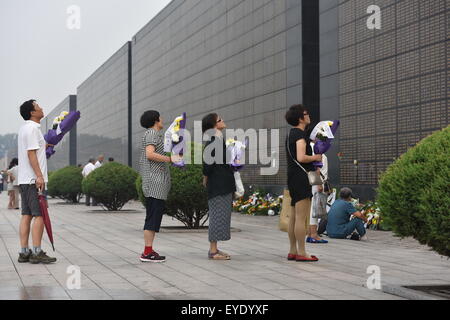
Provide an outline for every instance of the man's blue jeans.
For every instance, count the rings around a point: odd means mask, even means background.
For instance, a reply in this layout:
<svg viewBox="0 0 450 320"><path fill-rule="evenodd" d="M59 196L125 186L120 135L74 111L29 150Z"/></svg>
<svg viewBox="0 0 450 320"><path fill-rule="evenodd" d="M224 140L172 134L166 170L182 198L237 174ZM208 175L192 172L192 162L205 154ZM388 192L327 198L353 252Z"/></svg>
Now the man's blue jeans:
<svg viewBox="0 0 450 320"><path fill-rule="evenodd" d="M358 218L354 218L345 225L344 234L337 234L327 235L331 238L343 239L348 237L350 235L356 230L361 237L365 235L366 233L366 229L365 229L363 220L362 220Z"/></svg>

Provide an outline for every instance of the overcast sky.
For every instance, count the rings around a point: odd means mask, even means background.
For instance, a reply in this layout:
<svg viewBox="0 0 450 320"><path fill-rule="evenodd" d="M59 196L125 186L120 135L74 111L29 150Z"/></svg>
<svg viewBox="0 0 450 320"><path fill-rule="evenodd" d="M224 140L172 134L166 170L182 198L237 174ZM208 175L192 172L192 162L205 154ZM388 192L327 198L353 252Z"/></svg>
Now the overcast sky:
<svg viewBox="0 0 450 320"><path fill-rule="evenodd" d="M16 133L22 121L18 109L21 103L32 98L37 99L46 114L70 94L76 94L76 88L115 52L170 2L170 0L8 0L0 0L0 134ZM69 30L67 23L71 15L66 10L73 5L80 7L81 29Z"/></svg>

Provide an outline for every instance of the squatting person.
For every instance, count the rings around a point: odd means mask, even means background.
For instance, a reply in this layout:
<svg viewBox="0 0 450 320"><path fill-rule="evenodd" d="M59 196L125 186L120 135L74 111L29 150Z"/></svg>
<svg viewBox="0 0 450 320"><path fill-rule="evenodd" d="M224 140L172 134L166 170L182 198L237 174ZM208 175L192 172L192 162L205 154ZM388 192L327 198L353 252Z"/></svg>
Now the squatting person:
<svg viewBox="0 0 450 320"><path fill-rule="evenodd" d="M344 239L351 235L356 231L359 235L358 239L363 240L367 240L366 230L364 224L367 220L364 214L356 209L351 202L352 196L352 190L349 188L342 188L340 191L340 198L334 202L328 214L327 233L330 238ZM353 216L353 219L349 219Z"/></svg>

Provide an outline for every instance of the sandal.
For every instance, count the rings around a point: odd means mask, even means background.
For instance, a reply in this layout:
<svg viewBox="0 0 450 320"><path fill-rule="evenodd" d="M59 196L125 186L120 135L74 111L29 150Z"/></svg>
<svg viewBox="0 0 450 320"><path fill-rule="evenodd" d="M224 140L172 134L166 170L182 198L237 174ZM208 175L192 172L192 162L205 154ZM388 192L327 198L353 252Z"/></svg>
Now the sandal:
<svg viewBox="0 0 450 320"><path fill-rule="evenodd" d="M230 254L227 253L220 250L218 250L218 254L228 257L231 257Z"/></svg>
<svg viewBox="0 0 450 320"><path fill-rule="evenodd" d="M289 253L287 257L287 260L290 261L295 261L297 256L296 254L291 254Z"/></svg>
<svg viewBox="0 0 450 320"><path fill-rule="evenodd" d="M230 257L228 256L223 255L218 252L214 253L208 252L208 258L211 260L230 260Z"/></svg>
<svg viewBox="0 0 450 320"><path fill-rule="evenodd" d="M306 242L309 243L321 243L325 244L329 242L328 241L323 239L319 240L316 239L311 237L307 237L307 238Z"/></svg>
<svg viewBox="0 0 450 320"><path fill-rule="evenodd" d="M296 257L296 261L299 262L316 262L320 260L316 257L317 256L311 255L311 258L308 258L304 256L297 255Z"/></svg>

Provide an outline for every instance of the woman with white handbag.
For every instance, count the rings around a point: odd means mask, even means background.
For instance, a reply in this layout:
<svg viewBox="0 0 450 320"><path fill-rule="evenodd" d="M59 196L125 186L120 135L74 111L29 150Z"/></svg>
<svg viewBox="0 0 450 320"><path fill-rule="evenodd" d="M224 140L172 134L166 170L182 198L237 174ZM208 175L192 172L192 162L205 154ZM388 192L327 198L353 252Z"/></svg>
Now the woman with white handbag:
<svg viewBox="0 0 450 320"><path fill-rule="evenodd" d="M316 161L322 161L322 155L313 155L309 137L306 131L307 126L311 123L310 117L306 108L301 105L295 105L290 108L285 117L287 122L293 127L289 132L286 144L288 167L288 187L291 198L291 211L288 231L290 243L290 250L288 256L288 260L292 261L309 262L314 262L319 260L316 256L310 255L306 252L305 246L307 229L309 225L309 219L311 207L312 189L312 185L317 185L323 183L319 175L316 171L312 163Z"/></svg>
<svg viewBox="0 0 450 320"><path fill-rule="evenodd" d="M208 258L212 260L230 260L230 255L218 249L218 241L227 241L231 239L231 219L233 195L236 190L236 185L233 170L227 162L227 149L222 132L226 127L225 121L214 113L204 117L202 121L202 130L210 139L205 146L203 161L203 168L204 184L208 193L209 220L208 237L210 244L210 249L208 253Z"/></svg>

